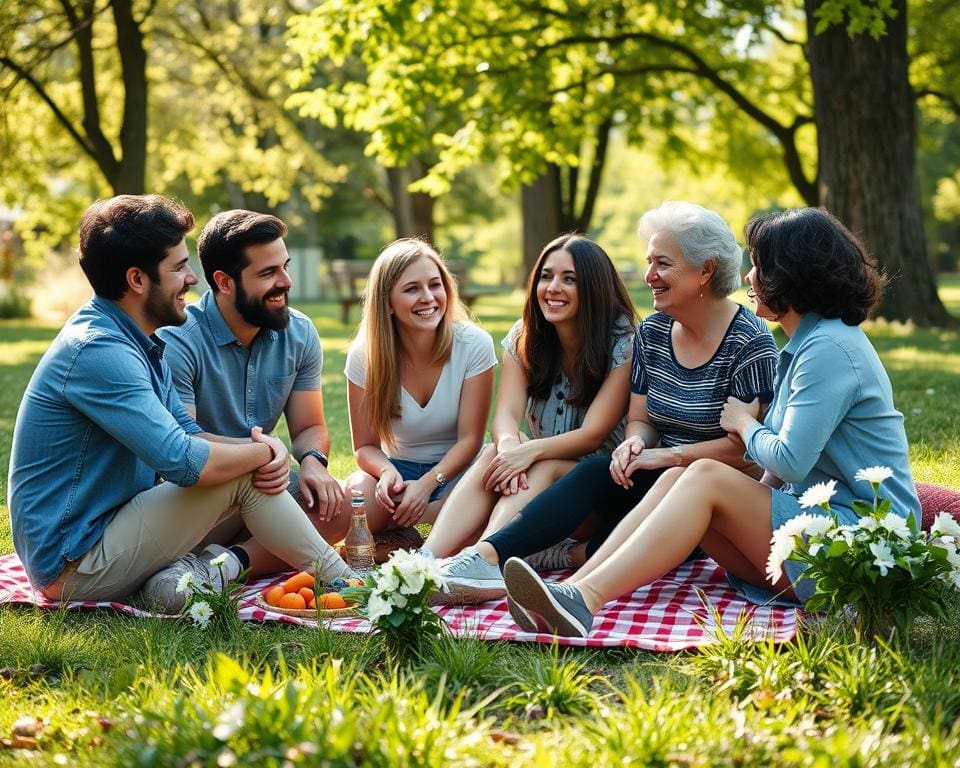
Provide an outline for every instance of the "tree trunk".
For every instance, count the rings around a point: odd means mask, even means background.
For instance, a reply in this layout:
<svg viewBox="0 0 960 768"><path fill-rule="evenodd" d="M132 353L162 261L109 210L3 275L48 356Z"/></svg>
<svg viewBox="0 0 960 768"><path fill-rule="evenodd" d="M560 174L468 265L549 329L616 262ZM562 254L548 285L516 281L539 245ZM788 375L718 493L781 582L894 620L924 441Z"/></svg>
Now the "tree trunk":
<svg viewBox="0 0 960 768"><path fill-rule="evenodd" d="M424 193L410 193L408 186L424 174L423 164L414 158L407 166L385 168L392 202L391 211L394 221L396 238L420 236L432 244L434 236L434 199Z"/></svg>
<svg viewBox="0 0 960 768"><path fill-rule="evenodd" d="M956 320L949 315L937 295L935 280L927 258L916 165L916 129L915 104L908 76L906 1L894 0L897 16L887 20L886 34L878 41L864 34L850 36L843 24L815 35L815 12L823 0L805 0L809 39L807 51L815 99L819 158L819 196L822 204L862 238L892 280L876 315L890 319L911 320L922 326L953 324Z"/></svg>
<svg viewBox="0 0 960 768"><path fill-rule="evenodd" d="M524 186L521 191L523 242L523 273L520 277L521 285L533 267L544 245L556 237L561 231L561 197L560 168L551 164L545 174L536 179L533 183Z"/></svg>
<svg viewBox="0 0 960 768"><path fill-rule="evenodd" d="M147 58L140 22L134 18L131 0L113 0L112 5L117 35L117 46L121 62L124 94L123 120L119 136L121 156L114 184L115 193L143 194L146 187L148 85L146 72Z"/></svg>

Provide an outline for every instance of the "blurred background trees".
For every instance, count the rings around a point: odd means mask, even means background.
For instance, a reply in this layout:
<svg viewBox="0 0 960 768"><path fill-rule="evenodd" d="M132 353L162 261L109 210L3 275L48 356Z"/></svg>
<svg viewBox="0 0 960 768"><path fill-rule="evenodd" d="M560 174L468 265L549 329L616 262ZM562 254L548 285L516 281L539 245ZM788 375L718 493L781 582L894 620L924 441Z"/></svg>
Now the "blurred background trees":
<svg viewBox="0 0 960 768"><path fill-rule="evenodd" d="M641 257L632 229L640 212L666 198L688 198L722 211L737 231L758 210L823 203L862 235L894 279L881 313L888 317L938 325L950 320L935 294L935 270L955 268L960 237L960 9L948 0L813 0L782 2L690 0L684 4L631 0L335 0L274 2L259 0L7 0L0 22L0 195L30 254L70 243L79 213L95 196L152 190L182 198L203 222L219 209L241 206L276 212L291 224L291 244L316 247L328 257L372 256L389 238L420 233L455 255L480 262L491 282L517 281L544 242L562 230L587 230L622 263Z"/></svg>

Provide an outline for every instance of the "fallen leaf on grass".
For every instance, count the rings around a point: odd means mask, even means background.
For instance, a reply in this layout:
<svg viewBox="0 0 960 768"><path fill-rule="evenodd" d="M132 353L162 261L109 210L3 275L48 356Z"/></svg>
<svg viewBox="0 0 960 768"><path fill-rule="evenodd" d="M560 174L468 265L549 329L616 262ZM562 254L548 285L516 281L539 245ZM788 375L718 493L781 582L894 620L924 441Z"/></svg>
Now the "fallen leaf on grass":
<svg viewBox="0 0 960 768"><path fill-rule="evenodd" d="M489 733L491 740L496 743L502 743L513 746L523 743L524 739L519 734L501 729L492 729Z"/></svg>

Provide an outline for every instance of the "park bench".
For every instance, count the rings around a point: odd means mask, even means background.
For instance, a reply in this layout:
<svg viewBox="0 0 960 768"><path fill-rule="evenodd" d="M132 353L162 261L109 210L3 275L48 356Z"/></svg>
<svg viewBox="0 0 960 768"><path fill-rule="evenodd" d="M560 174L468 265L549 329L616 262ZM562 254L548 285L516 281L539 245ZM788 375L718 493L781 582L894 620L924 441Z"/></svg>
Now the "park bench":
<svg viewBox="0 0 960 768"><path fill-rule="evenodd" d="M333 259L328 262L330 276L337 292L341 310L341 323L349 324L351 307L360 304L364 293L364 288L373 262L368 260ZM446 264L457 283L460 298L469 307L480 297L496 293L495 289L471 287L469 283L468 266L464 261L448 260Z"/></svg>

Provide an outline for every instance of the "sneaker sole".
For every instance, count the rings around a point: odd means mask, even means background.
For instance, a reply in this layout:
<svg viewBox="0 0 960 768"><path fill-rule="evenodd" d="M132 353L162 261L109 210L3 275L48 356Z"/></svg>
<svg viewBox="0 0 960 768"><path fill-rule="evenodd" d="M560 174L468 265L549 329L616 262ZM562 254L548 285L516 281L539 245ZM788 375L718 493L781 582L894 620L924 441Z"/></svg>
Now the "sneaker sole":
<svg viewBox="0 0 960 768"><path fill-rule="evenodd" d="M481 603L493 600L502 600L506 595L506 589L502 584L497 586L482 586L478 584L462 583L448 583L448 592L438 591L429 596L429 604L434 605L465 605Z"/></svg>
<svg viewBox="0 0 960 768"><path fill-rule="evenodd" d="M560 636L585 638L589 633L589 628L585 628L551 596L545 585L534 570L522 560L511 558L505 565L504 574L509 596L519 609L518 614L526 614L536 627L536 631ZM517 617L511 610L511 614L516 621Z"/></svg>
<svg viewBox="0 0 960 768"><path fill-rule="evenodd" d="M509 612L515 623L524 631L530 633L538 633L538 629L536 624L532 617L517 603L507 594L507 604Z"/></svg>

